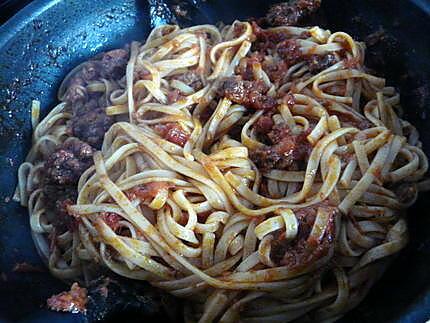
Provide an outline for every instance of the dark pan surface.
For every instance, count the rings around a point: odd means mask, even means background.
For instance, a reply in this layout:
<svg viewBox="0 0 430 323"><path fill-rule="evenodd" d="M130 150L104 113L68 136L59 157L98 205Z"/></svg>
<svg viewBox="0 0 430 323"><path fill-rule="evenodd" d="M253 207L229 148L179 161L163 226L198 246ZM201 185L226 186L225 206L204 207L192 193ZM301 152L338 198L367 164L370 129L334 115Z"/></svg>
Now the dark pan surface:
<svg viewBox="0 0 430 323"><path fill-rule="evenodd" d="M30 120L30 103L32 99L41 100L44 116L56 103L56 92L62 79L74 66L101 51L121 46L134 39L144 39L153 25L176 20L169 8L178 2L154 0L113 0L109 1L95 0L90 1L68 0L35 0L0 28L0 320L24 320L28 322L78 322L86 320L78 315L52 313L40 309L47 297L64 289L64 285L53 278L47 273L13 273L12 269L16 263L25 262L44 268L31 241L26 210L11 201L16 182L16 171L29 148L31 131ZM319 23L332 30L344 30L360 40L382 27L388 32L384 43L373 48L374 69L387 75L388 83L399 87L402 95L402 102L410 121L418 126L426 153L430 155L430 127L426 126L429 122L430 62L430 0L405 1L360 0L348 1L324 0L322 11L325 16ZM424 322L430 318L430 234L429 195L421 197L419 201L409 212L411 242L361 305L342 320L345 322ZM177 19L181 25L205 23L230 22L237 18L242 19L261 16L271 1L219 0L190 0L179 2L188 12L188 17ZM378 60L378 52L384 55Z"/></svg>

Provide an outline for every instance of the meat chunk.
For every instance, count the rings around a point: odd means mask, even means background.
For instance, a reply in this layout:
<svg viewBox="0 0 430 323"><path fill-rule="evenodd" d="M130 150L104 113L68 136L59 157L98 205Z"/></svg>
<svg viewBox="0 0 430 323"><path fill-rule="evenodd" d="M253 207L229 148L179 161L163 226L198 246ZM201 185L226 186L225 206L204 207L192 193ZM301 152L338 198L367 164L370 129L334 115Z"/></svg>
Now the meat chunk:
<svg viewBox="0 0 430 323"><path fill-rule="evenodd" d="M81 288L77 283L73 283L69 292L62 292L58 295L54 295L47 300L47 305L50 310L58 311L76 313L86 313L87 295L87 291L85 288Z"/></svg>
<svg viewBox="0 0 430 323"><path fill-rule="evenodd" d="M75 203L77 196L76 185L83 172L93 164L93 158L92 160L94 150L91 146L77 139L71 139L66 142L51 155L50 155L45 163L45 178L43 187L44 199L48 209L54 212L53 213L50 220L59 231L64 231L64 229L68 229L72 230L76 228L76 219L72 216L68 214L67 207Z"/></svg>
<svg viewBox="0 0 430 323"><path fill-rule="evenodd" d="M67 87L65 98L66 102L72 107L73 115L69 125L70 133L75 136L88 143L95 148L100 149L105 133L114 122L114 118L106 115L105 110L105 104L101 104L101 94L93 93L87 93L86 87L89 82L102 78L117 80L124 76L129 54L127 50L123 49L116 49L97 56L92 60L84 64L82 68L71 78Z"/></svg>
<svg viewBox="0 0 430 323"><path fill-rule="evenodd" d="M126 66L128 62L129 57L129 53L124 49L117 49L109 51L103 54L101 61L102 68L101 72L101 76L105 78L112 79L118 79L122 77L125 73Z"/></svg>
<svg viewBox="0 0 430 323"><path fill-rule="evenodd" d="M73 107L74 113L69 126L71 129L72 135L86 142L96 149L100 149L106 132L114 122L114 118L110 116L106 115L105 108L100 106L97 99L92 99L86 102L74 104Z"/></svg>
<svg viewBox="0 0 430 323"><path fill-rule="evenodd" d="M259 109L267 110L271 110L275 108L277 104L275 99L269 96L265 95L268 89L266 85L260 80L256 81L247 81L243 80L239 77L231 77L224 80L220 87L219 91L218 91L221 96L226 98L232 101L254 109L261 110Z"/></svg>
<svg viewBox="0 0 430 323"><path fill-rule="evenodd" d="M165 124L161 124L156 126L155 129L158 134L163 138L170 142L174 143L182 147L184 147L186 143L189 139L190 135L184 131L180 125L176 123L169 123Z"/></svg>
<svg viewBox="0 0 430 323"><path fill-rule="evenodd" d="M278 264L292 268L302 268L310 265L328 254L329 249L333 246L336 237L335 220L340 211L335 207L330 206L324 202L300 209L294 212L298 222L299 226L297 237L292 241L285 240L285 233L280 233L278 237L274 241L272 245L271 258ZM316 218L319 207L326 209L329 213L329 220L323 236L317 241L313 237L309 237Z"/></svg>
<svg viewBox="0 0 430 323"><path fill-rule="evenodd" d="M281 31L266 29L261 28L257 22L253 21L252 20L251 24L255 40L252 45L252 50L257 52L261 55L267 54L267 50L275 48L277 44L291 37L289 34Z"/></svg>
<svg viewBox="0 0 430 323"><path fill-rule="evenodd" d="M276 49L276 51L280 57L284 60L287 65L290 66L294 65L304 60L304 56L297 41L295 40L286 40L277 44Z"/></svg>
<svg viewBox="0 0 430 323"><path fill-rule="evenodd" d="M266 73L271 81L275 83L281 84L284 82L284 78L287 76L287 72L289 68L289 64L285 61L281 61L275 64L271 63L266 63L266 62L262 64L263 69Z"/></svg>
<svg viewBox="0 0 430 323"><path fill-rule="evenodd" d="M256 164L259 169L263 171L268 171L272 169L278 169L297 170L303 167L309 156L312 149L312 147L306 138L308 134L306 131L299 134L293 134L289 128L284 123L273 127L271 131L267 135L272 145L268 145L251 152L251 158Z"/></svg>
<svg viewBox="0 0 430 323"><path fill-rule="evenodd" d="M95 80L100 77L102 67L100 62L98 61L88 61L83 67L81 71L81 76L84 81L89 82Z"/></svg>
<svg viewBox="0 0 430 323"><path fill-rule="evenodd" d="M253 67L253 65L262 63L264 59L264 55L257 52L253 52L249 57L245 57L241 59L238 66L236 67L235 72L242 77L243 80L251 81L254 80Z"/></svg>
<svg viewBox="0 0 430 323"><path fill-rule="evenodd" d="M70 80L66 93L65 99L69 102L73 104L73 103L85 100L86 96L86 91L85 87L86 83L84 79L79 75L76 76Z"/></svg>
<svg viewBox="0 0 430 323"><path fill-rule="evenodd" d="M77 139L71 139L66 142L50 156L48 158L45 165L46 169L46 175L51 183L62 185L68 185L77 183L81 175L86 169L90 167L93 162L92 156L93 158L94 149L88 144Z"/></svg>
<svg viewBox="0 0 430 323"><path fill-rule="evenodd" d="M271 6L265 18L266 23L273 26L292 25L296 25L304 19L313 13L319 8L321 4L321 0L289 0L289 1L281 3L276 4Z"/></svg>
<svg viewBox="0 0 430 323"><path fill-rule="evenodd" d="M119 79L125 75L125 70L128 60L128 51L121 49L117 49L97 56L93 59L85 63L82 67L70 80L68 84L65 98L67 102L71 103L72 105L79 101L83 101L87 100L86 91L85 87L90 82L100 78L113 79Z"/></svg>
<svg viewBox="0 0 430 323"><path fill-rule="evenodd" d="M263 135L268 133L269 132L270 132L274 125L274 123L271 116L269 115L264 115L260 117L259 118L255 124L255 129L257 133Z"/></svg>
<svg viewBox="0 0 430 323"><path fill-rule="evenodd" d="M178 75L173 78L184 83L192 88L196 91L202 88L203 87L203 83L199 74L195 71L188 71L186 72Z"/></svg>
<svg viewBox="0 0 430 323"><path fill-rule="evenodd" d="M326 69L336 63L336 57L332 54L329 54L325 55L312 55L306 58L308 64L309 70L311 73L316 74Z"/></svg>
<svg viewBox="0 0 430 323"><path fill-rule="evenodd" d="M75 204L77 197L77 191L75 186L71 185L63 185L53 184L48 182L43 185L44 200L48 209L54 213L48 213L49 220L54 226L58 232L62 232L66 230L73 230L77 228L76 219L68 213L67 206Z"/></svg>

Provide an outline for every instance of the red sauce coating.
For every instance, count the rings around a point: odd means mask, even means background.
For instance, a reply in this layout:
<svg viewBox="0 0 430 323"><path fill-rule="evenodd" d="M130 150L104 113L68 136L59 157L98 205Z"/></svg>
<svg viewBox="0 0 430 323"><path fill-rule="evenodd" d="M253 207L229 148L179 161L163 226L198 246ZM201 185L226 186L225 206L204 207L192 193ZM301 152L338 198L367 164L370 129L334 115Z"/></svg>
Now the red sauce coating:
<svg viewBox="0 0 430 323"><path fill-rule="evenodd" d="M174 185L168 182L152 182L142 185L140 185L129 190L127 193L128 198L132 200L137 199L144 200L148 198L153 198L157 195L160 190L173 188L175 186Z"/></svg>

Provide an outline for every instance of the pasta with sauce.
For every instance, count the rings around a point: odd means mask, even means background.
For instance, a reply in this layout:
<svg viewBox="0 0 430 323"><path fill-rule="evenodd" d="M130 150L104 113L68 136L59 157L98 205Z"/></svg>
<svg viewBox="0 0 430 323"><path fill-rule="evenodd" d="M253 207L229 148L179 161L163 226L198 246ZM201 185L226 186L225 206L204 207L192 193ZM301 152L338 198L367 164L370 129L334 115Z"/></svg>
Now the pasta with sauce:
<svg viewBox="0 0 430 323"><path fill-rule="evenodd" d="M408 239L405 211L416 200L418 192L429 188L429 182L423 178L429 166L415 128L403 119L398 93L381 78L371 75L364 65L365 46L344 32L333 32L317 27L280 26L263 30L257 23L236 21L230 26L203 25L184 28L168 25L155 28L144 43L134 42L125 49L114 50L78 66L67 76L59 90L60 103L39 123L37 101L33 105L33 147L19 170L19 184L16 196L29 211L31 228L35 243L53 275L69 281L96 276L102 266L126 278L145 281L178 297L190 299L184 311L186 322L288 322L308 315L318 321L335 320L360 302L396 253L404 247Z"/></svg>

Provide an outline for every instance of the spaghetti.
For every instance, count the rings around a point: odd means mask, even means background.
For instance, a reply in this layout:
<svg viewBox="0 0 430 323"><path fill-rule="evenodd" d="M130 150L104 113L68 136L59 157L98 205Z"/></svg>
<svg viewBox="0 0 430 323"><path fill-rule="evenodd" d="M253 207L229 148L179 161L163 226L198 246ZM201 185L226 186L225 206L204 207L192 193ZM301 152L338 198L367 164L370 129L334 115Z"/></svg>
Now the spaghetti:
<svg viewBox="0 0 430 323"><path fill-rule="evenodd" d="M16 196L29 211L33 238L40 253L46 260L53 275L65 280L90 279L103 267L129 279L144 280L176 296L190 299L185 308L185 320L204 322L288 322L309 314L315 320L335 320L360 302L394 256L409 240L404 210L415 201L418 192L429 188L429 181L422 180L429 166L415 128L401 117L398 93L381 78L371 75L364 65L365 46L345 33L321 29L284 26L262 30L256 23L235 21L231 26L204 25L181 29L176 26L161 26L152 31L145 43L134 42L127 50L80 65L67 76L59 92L61 102L39 123L39 104L33 103L33 147L19 170L19 183ZM78 191L53 206L46 188L48 177ZM107 75L97 72L97 65L122 59L127 56L122 73L113 67ZM97 128L101 123L107 132L99 142ZM81 122L95 128L83 133ZM59 225L59 217L68 223Z"/></svg>

